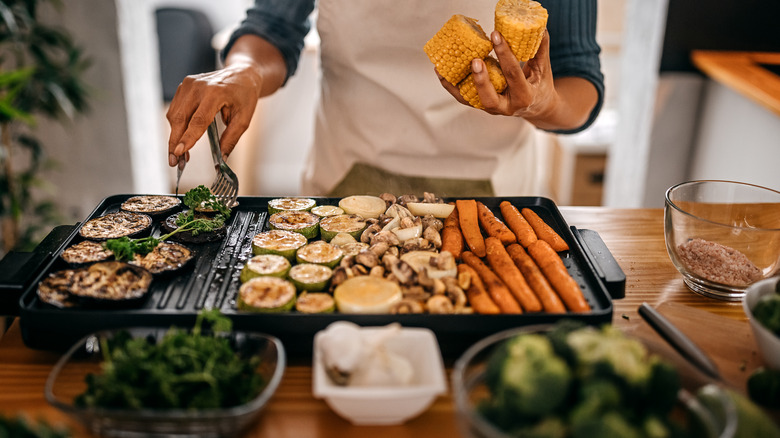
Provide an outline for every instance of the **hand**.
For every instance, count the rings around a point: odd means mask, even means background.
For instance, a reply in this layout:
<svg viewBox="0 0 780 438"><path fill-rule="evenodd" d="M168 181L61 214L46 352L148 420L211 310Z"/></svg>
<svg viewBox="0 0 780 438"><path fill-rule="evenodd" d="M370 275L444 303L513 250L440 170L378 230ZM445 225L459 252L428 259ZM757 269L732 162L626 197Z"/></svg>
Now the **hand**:
<svg viewBox="0 0 780 438"><path fill-rule="evenodd" d="M507 82L507 89L501 94L497 93L490 82L484 61L480 59L473 59L472 64L472 72L479 96L485 111L491 114L522 117L530 120L542 118L553 108L556 103L557 97L550 64L549 51L549 35L546 31L539 49L535 57L522 65L516 58L499 32L493 31L491 37L498 60ZM459 89L440 77L441 84L461 103L469 105L460 95Z"/></svg>
<svg viewBox="0 0 780 438"><path fill-rule="evenodd" d="M222 154L226 157L233 151L240 137L246 130L252 118L262 87L262 78L251 63L234 63L220 70L186 77L179 86L166 115L171 127L171 132L168 146L170 167L176 166L179 161L189 159L189 151L204 133L218 112L222 112L222 119L226 126L220 141Z"/></svg>

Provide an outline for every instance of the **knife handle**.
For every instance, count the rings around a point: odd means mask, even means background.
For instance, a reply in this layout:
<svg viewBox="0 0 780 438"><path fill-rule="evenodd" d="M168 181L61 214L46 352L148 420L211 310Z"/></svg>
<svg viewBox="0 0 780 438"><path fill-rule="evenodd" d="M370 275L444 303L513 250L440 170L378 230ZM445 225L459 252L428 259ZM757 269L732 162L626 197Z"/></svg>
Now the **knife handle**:
<svg viewBox="0 0 780 438"><path fill-rule="evenodd" d="M720 379L720 375L717 366L708 355L704 352L682 332L655 309L650 306L646 303L642 303L637 311L649 324L660 335L684 357L691 363L711 377Z"/></svg>

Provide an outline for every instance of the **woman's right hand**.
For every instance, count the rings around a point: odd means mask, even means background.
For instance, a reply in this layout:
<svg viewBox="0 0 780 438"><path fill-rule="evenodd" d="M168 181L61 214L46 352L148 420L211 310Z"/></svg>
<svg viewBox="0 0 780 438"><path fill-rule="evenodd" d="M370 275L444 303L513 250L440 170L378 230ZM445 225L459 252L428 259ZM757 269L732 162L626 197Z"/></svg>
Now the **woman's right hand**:
<svg viewBox="0 0 780 438"><path fill-rule="evenodd" d="M225 159L232 152L241 136L247 129L251 121L259 98L271 94L282 85L286 76L286 65L278 50L268 42L254 35L244 35L235 42L225 61L226 66L222 70L188 76L180 84L171 102L166 116L170 124L171 130L168 147L169 155L169 165L174 168L180 160L188 158L188 152L203 134L220 111L226 127L220 138L220 148Z"/></svg>

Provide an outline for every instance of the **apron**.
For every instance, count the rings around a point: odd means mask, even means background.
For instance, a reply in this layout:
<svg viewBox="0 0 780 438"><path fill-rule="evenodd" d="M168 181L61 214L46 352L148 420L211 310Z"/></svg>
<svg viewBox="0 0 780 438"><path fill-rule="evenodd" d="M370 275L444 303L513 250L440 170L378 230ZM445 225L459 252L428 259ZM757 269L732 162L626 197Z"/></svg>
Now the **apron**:
<svg viewBox="0 0 780 438"><path fill-rule="evenodd" d="M487 34L493 30L494 0L375 0L365 1L343 0L319 0L317 28L321 42L321 90L315 115L314 143L308 155L302 182L302 192L309 195L324 195L334 188L358 162L400 175L461 180L489 180L496 196L532 195L538 188L533 125L520 118L491 115L458 103L440 84L423 46L453 14L460 13L477 19Z"/></svg>

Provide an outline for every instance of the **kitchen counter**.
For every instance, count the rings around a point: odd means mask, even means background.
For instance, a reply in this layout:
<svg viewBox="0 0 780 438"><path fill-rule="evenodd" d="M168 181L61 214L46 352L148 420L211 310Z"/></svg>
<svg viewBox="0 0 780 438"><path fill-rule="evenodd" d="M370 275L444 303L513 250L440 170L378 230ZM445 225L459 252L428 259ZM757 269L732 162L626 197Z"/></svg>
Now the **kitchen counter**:
<svg viewBox="0 0 780 438"><path fill-rule="evenodd" d="M560 207L561 211L569 225L598 232L627 277L625 298L614 301L613 323L628 332L653 342L661 352L685 371L686 364L643 322L637 311L641 303L646 302L656 307L713 357L719 367L726 384L743 393L746 377L761 363L740 303L723 302L701 296L688 290L668 257L664 242L662 209L612 209L597 207ZM293 362L287 369L280 387L246 436L251 437L389 437L452 437L458 434L455 408L451 392L438 398L427 412L401 426L353 426L332 412L324 402L312 397L311 366ZM44 419L50 423L64 425L71 429L76 436L89 436L81 426L48 404L43 395L45 381L59 355L52 352L32 350L23 345L18 319L0 341L0 413L7 415L23 413L32 419Z"/></svg>
<svg viewBox="0 0 780 438"><path fill-rule="evenodd" d="M780 67L780 53L760 52L697 51L691 53L693 64L712 79L734 90L780 116L780 75L773 72L761 66L761 63Z"/></svg>

